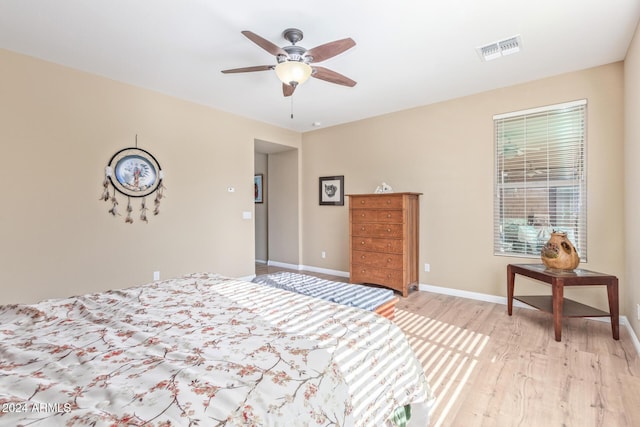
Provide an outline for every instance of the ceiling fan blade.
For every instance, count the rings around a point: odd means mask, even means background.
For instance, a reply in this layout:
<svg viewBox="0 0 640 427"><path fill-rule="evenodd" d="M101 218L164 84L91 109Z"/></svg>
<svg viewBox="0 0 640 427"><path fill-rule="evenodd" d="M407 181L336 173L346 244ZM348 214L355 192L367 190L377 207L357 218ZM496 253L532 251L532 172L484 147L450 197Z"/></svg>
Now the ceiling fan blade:
<svg viewBox="0 0 640 427"><path fill-rule="evenodd" d="M356 45L355 41L350 38L347 38L335 41L324 44L311 49L306 52L305 56L312 56L313 58L312 63L319 62L326 60L335 56L349 49Z"/></svg>
<svg viewBox="0 0 640 427"><path fill-rule="evenodd" d="M329 69L322 67L317 66L313 66L313 72L310 77L312 77L327 81L333 83L342 85L352 87L356 85L355 81L343 75Z"/></svg>
<svg viewBox="0 0 640 427"><path fill-rule="evenodd" d="M282 55L288 56L286 51L280 47L267 40L256 34L250 31L242 31L242 34L259 46L271 54L275 56Z"/></svg>
<svg viewBox="0 0 640 427"><path fill-rule="evenodd" d="M282 87L283 89L283 95L286 97L293 95L293 94L295 90L295 86L293 86L283 83Z"/></svg>
<svg viewBox="0 0 640 427"><path fill-rule="evenodd" d="M264 66L259 66L245 67L233 69L223 70L221 72L226 74L227 73L240 73L247 72L264 71L271 70L275 68L273 65L262 65Z"/></svg>

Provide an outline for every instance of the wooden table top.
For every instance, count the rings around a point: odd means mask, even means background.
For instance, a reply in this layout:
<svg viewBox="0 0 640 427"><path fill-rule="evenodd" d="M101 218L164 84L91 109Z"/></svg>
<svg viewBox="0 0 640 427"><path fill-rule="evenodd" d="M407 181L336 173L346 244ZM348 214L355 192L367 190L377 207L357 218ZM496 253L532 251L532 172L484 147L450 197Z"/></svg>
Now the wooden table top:
<svg viewBox="0 0 640 427"><path fill-rule="evenodd" d="M508 264L513 267L516 273L520 270L524 270L555 278L611 278L615 276L609 274L597 272L579 268L572 270L568 270L552 269L547 267L543 264Z"/></svg>

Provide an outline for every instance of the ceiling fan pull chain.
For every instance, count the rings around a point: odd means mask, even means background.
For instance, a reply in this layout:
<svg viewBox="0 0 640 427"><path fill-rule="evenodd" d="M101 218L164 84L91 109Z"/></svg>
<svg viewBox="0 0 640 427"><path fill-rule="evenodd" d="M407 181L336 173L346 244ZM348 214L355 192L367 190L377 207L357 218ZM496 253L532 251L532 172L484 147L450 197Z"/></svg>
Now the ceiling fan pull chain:
<svg viewBox="0 0 640 427"><path fill-rule="evenodd" d="M290 97L291 103L291 107L290 118L293 119L293 96Z"/></svg>

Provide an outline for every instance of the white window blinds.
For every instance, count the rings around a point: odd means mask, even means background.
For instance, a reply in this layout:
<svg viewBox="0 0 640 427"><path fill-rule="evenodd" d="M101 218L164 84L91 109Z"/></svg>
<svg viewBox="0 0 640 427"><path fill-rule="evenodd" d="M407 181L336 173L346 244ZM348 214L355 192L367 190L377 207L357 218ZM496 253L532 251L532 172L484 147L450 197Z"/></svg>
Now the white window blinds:
<svg viewBox="0 0 640 427"><path fill-rule="evenodd" d="M574 102L494 116L495 147L494 244L494 254L539 257L541 248L554 230L566 232L569 239L576 247L582 261L587 260L586 209L586 99Z"/></svg>

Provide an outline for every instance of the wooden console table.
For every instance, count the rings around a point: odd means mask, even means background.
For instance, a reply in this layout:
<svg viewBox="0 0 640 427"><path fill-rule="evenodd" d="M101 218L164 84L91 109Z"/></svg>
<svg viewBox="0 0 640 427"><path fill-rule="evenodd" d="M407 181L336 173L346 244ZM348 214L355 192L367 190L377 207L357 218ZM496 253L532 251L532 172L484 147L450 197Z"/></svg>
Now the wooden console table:
<svg viewBox="0 0 640 427"><path fill-rule="evenodd" d="M619 340L619 317L618 278L614 276L582 269L568 270L562 270L548 269L544 264L508 264L507 272L508 315L512 315L513 299L517 300L543 311L553 314L555 335L555 341L561 341L562 317L610 317L613 339ZM603 285L607 287L609 313L571 300L563 297L564 286L592 286L594 285ZM550 284L552 288L552 296L514 296L515 275L517 274Z"/></svg>

